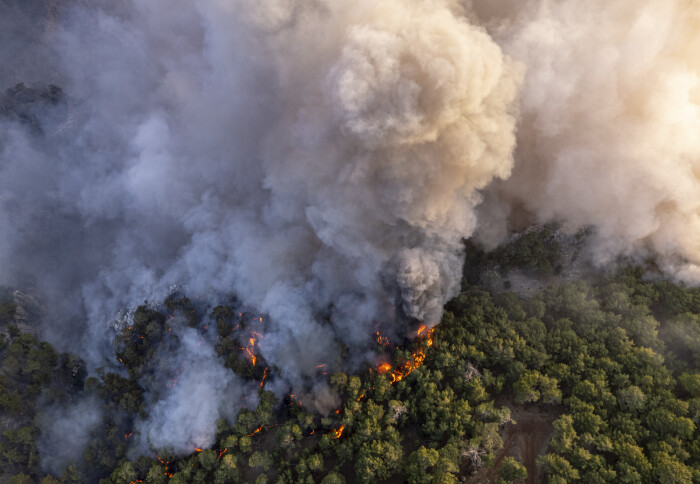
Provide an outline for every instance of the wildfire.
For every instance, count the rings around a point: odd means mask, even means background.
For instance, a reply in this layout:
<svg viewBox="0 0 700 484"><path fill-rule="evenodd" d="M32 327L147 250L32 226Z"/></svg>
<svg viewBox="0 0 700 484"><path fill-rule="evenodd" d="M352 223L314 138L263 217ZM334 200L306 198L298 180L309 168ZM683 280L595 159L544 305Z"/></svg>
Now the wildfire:
<svg viewBox="0 0 700 484"><path fill-rule="evenodd" d="M194 451L198 453L203 451L202 450L201 448L195 448L195 449Z"/></svg>
<svg viewBox="0 0 700 484"><path fill-rule="evenodd" d="M262 389L264 385L266 378L268 374L268 367L265 367L263 377L260 383L259 388Z"/></svg>
<svg viewBox="0 0 700 484"><path fill-rule="evenodd" d="M166 477L171 478L174 474L171 469L168 469L172 462L163 459L161 458L156 454L154 454L156 458L165 468L163 473ZM201 448L196 450L201 451ZM141 481L135 481L138 482L143 482Z"/></svg>
<svg viewBox="0 0 700 484"><path fill-rule="evenodd" d="M249 437L251 437L258 433L264 429L272 428L277 426L277 424L273 424L275 425L262 426L255 429L252 433L248 434Z"/></svg>
<svg viewBox="0 0 700 484"><path fill-rule="evenodd" d="M376 342L383 347L388 347L390 346L390 342L388 338L389 337L382 336L378 330L376 333Z"/></svg>
<svg viewBox="0 0 700 484"><path fill-rule="evenodd" d="M218 455L218 459L222 459L220 458L227 452L227 448L226 448L221 451L220 451Z"/></svg>
<svg viewBox="0 0 700 484"><path fill-rule="evenodd" d="M337 429L332 429L331 432L333 438L335 439L339 439L341 436L343 432L344 428L344 426L340 425L342 426Z"/></svg>
<svg viewBox="0 0 700 484"><path fill-rule="evenodd" d="M127 440L132 437L133 433L134 432L129 432L131 433L125 434L124 438L126 439L124 440Z"/></svg>
<svg viewBox="0 0 700 484"><path fill-rule="evenodd" d="M175 377L167 381L166 386L168 389L172 388L176 386L178 382L178 376L184 371L184 367L180 367L175 376Z"/></svg>
<svg viewBox="0 0 700 484"><path fill-rule="evenodd" d="M422 365L425 359L425 352L422 347L413 352L410 360L409 360L399 367L393 370L390 364L385 362L379 365L377 369L379 374L384 374L389 373L391 380L390 384L400 381ZM432 346L433 342L433 336L434 328L426 331L426 325L421 325L417 332L418 337L424 333L424 339L426 347Z"/></svg>
<svg viewBox="0 0 700 484"><path fill-rule="evenodd" d="M257 365L256 364L257 359L254 353L253 354L253 349L256 341L254 337L249 339L250 345L244 348L243 348L250 358L251 361L253 366Z"/></svg>
<svg viewBox="0 0 700 484"><path fill-rule="evenodd" d="M254 349L258 339L262 339L263 337L261 334L253 330L251 333L252 336L248 339L249 344L246 348L240 348L245 351L248 355L254 367L256 365L257 359L254 353Z"/></svg>

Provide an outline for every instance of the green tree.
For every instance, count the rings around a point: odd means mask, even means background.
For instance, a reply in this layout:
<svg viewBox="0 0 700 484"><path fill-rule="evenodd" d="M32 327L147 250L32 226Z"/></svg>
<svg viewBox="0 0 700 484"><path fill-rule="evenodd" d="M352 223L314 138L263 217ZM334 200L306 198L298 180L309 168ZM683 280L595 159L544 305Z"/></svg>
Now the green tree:
<svg viewBox="0 0 700 484"><path fill-rule="evenodd" d="M499 477L503 483L520 483L527 479L528 475L526 468L520 463L512 457L509 456L504 459L499 470Z"/></svg>

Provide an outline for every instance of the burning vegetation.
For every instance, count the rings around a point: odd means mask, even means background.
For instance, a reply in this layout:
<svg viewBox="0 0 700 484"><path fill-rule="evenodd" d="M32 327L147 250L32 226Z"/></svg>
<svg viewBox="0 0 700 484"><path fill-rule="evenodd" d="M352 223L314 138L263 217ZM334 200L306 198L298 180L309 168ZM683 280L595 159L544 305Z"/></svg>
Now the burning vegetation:
<svg viewBox="0 0 700 484"><path fill-rule="evenodd" d="M474 289L452 302L438 328L419 327L410 346L386 351L384 359L359 374L332 373L326 381L343 403L323 416L311 410L306 396L289 394L282 403L264 387L275 376L275 368L258 360L254 366L239 342L264 334L259 316L245 318L234 311L221 343L233 362L250 371L248 379L258 403L240 411L234 424L221 422L213 447L190 446L191 455L178 458L159 455L128 462L125 452L140 442L136 419L145 410L143 389L131 374L143 374L155 354L136 360L127 345L147 349L182 334L177 318L162 317L144 307L123 335L125 345L117 348L127 366L115 365L116 370L79 387L105 401L105 431L82 452L71 450L88 482L163 482L172 477L182 482L236 482L262 475L295 481L343 473L363 482L375 482L394 477L405 480L458 474L500 476L500 468L488 469L489 462L501 462L506 475L540 476L543 471L566 482L591 470L569 457L563 438L578 453L598 454L596 472L620 473L618 464L627 454L616 450L591 448L581 436L589 422L604 422L603 413L611 411L606 402L616 402L610 427L597 426L600 442L634 439L640 464L636 472L647 472L644 482L660 482L671 477L650 469L676 469L677 482L689 483L695 456L692 445L699 437L690 409L697 404L700 375L690 341L683 347L666 346L660 337L693 330L700 310L700 291L647 280L630 272L600 288L582 282L550 289L530 301L506 294L493 295ZM506 455L515 444L507 442L502 450L500 436L522 433L508 409L495 404L494 397L534 407L555 433L539 468L536 455L520 464ZM6 369L16 360L24 368L34 367L47 386L57 384L52 375L70 379L69 363L23 334L0 350ZM630 332L600 322L623 317L622 308L644 314L671 314L663 324L649 316L645 331L636 326ZM655 429L638 438L611 427L624 423L632 410L641 416L639 425ZM4 387L28 400L29 384L19 372L5 375ZM37 410L13 402L6 392L4 401L14 418L29 425ZM21 445L22 429L0 435L6 448L17 447L17 456L30 455L31 448ZM670 437L691 457L682 460L662 444ZM600 360L590 349L604 352L614 375L600 370ZM670 368L664 361L687 361L683 369ZM564 368L573 384L567 387L558 378ZM335 363L317 363L318 377ZM636 345L638 338L650 338L651 347ZM405 443L416 434L419 441L408 450ZM4 463L17 474L22 463ZM450 465L440 470L437 463L441 458ZM40 471L28 469L32 476L40 480ZM180 367L173 367L171 378L177 378ZM652 397L661 404L646 408ZM156 388L171 392L165 383ZM557 466L565 458L569 467ZM419 462L436 464L418 468ZM560 301L577 301L564 307Z"/></svg>
<svg viewBox="0 0 700 484"><path fill-rule="evenodd" d="M394 368L390 363L386 362L380 363L375 370L381 375L388 374L390 378L390 384L393 384L405 378L422 365L425 359L425 349L433 345L433 336L434 328L428 329L425 325L421 325L417 331L416 335L418 339L422 344L413 352L408 360Z"/></svg>

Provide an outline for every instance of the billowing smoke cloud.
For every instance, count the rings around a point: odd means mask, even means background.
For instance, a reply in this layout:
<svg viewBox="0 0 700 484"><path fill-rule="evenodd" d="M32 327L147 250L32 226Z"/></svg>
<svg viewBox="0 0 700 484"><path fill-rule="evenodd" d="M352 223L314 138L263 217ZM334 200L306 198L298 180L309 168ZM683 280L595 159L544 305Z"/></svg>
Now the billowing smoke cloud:
<svg viewBox="0 0 700 484"><path fill-rule="evenodd" d="M102 407L100 403L92 399L80 399L68 405L52 405L47 407L37 416L37 423L42 429L42 435L38 443L38 450L41 456L41 465L47 471L60 474L67 462L80 462L82 451L101 421L102 413Z"/></svg>
<svg viewBox="0 0 700 484"><path fill-rule="evenodd" d="M218 418L224 418L230 422L234 421L243 400L249 406L254 406L257 399L256 384L247 385L232 372L220 365L213 346L195 330L190 328L180 328L178 332L180 336L176 347L163 348L152 360L158 368L150 368L151 374L157 376L143 385L148 390L152 390L154 396L148 419L137 423L136 427L139 444L134 450L138 452L145 452L150 448L169 450L176 453L191 453L197 448L207 448L215 442ZM163 393L163 386L170 388Z"/></svg>
<svg viewBox="0 0 700 484"><path fill-rule="evenodd" d="M656 254L661 265L670 274L688 282L700 282L700 105L700 5L690 0L604 1L525 1L515 8L501 11L479 0L473 6L506 53L528 66L523 87L515 169L509 181L494 186L483 209L482 239L492 242L505 233L505 223L498 231L496 214L509 215L511 224L528 221L547 222L555 221L594 226L597 239L594 254L598 262L608 262L619 254L648 256Z"/></svg>
<svg viewBox="0 0 700 484"><path fill-rule="evenodd" d="M86 356L96 365L111 353L109 322L122 308L162 298L171 284L184 284L188 294L212 299L232 293L267 318L266 330L259 342L260 353L274 369L270 388L305 392L312 384L321 413L335 400L316 378L319 363L335 364L341 343L350 349L349 365L361 363L377 328L400 337L419 321L437 324L444 303L459 290L463 239L474 231L480 189L510 174L515 143L516 97L523 74L481 27L471 24L457 4L449 0L256 1L135 0L109 6L68 4L59 14L43 42L50 77L64 90L59 99L40 97L40 90L20 89L7 94L5 103L25 114L4 120L0 134L0 216L3 222L0 261L10 282L31 282L52 299L51 335L55 342L83 331ZM141 442L184 452L212 442L217 416L232 417L241 405L230 393L244 390L224 368L209 345L193 346L186 335L171 356L160 355L168 368L185 368L177 387L150 404L149 419L140 423Z"/></svg>
<svg viewBox="0 0 700 484"><path fill-rule="evenodd" d="M269 388L316 395L319 412L333 404L333 397L315 377L318 363L334 364L340 345L350 348L350 365L363 361L376 329L401 336L416 322L437 323L443 305L460 287L462 239L475 233L486 244L494 244L523 223L556 221L595 228L595 257L601 263L620 255L655 255L669 274L694 283L700 278L700 136L700 7L691 0L602 1L372 0L133 0L113 5L65 3L35 37L2 81L53 82L63 88L64 96L25 89L8 93L0 134L0 260L8 283L32 282L49 298L54 311L52 339L83 331L86 355L96 365L111 351L108 321L122 308L162 297L173 283L211 301L232 293L267 318L259 353L276 369ZM151 418L141 422L141 441L178 450L210 440L216 416L233 416L239 407L224 405L243 385L227 375L208 343L196 348L185 341L162 359L170 367L207 368L203 381L183 377L207 396L207 415L187 420L193 406L202 405L190 392L171 391L151 402ZM192 422L178 435L162 433L174 420ZM25 59L42 58L44 73Z"/></svg>

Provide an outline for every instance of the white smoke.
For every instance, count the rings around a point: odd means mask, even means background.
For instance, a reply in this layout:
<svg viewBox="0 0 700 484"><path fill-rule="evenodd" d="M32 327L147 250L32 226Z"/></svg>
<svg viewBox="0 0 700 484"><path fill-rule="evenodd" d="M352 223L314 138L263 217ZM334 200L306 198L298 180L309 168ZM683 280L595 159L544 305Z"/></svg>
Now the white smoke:
<svg viewBox="0 0 700 484"><path fill-rule="evenodd" d="M232 423L244 401L246 405L255 405L257 384L247 385L219 363L215 350L210 343L193 329L189 328L178 328L179 346L167 352L162 351L153 358L159 369L151 369L155 375L176 374L168 383L166 393L159 392L158 399L150 410L148 419L137 423L135 427L139 442L137 451L146 452L151 448L162 449L178 454L192 453L195 448L207 448L215 443L218 418L223 418Z"/></svg>
<svg viewBox="0 0 700 484"><path fill-rule="evenodd" d="M41 456L41 464L43 469L60 475L67 462L80 462L85 445L94 436L102 420L102 404L92 399L80 399L68 405L51 405L37 415L36 421L42 430L41 438L37 443L38 450Z"/></svg>
<svg viewBox="0 0 700 484"><path fill-rule="evenodd" d="M595 227L597 262L606 262L619 255L655 256L669 274L697 284L700 271L700 136L700 6L692 0L593 1L319 0L129 0L116 6L101 2L61 9L27 54L46 60L44 79L21 79L38 75L36 65L20 58L1 80L56 81L68 97L49 109L35 109L42 135L13 120L4 120L0 134L0 261L9 282L34 281L47 295L74 335L76 321L85 321L85 354L97 365L110 351L107 323L122 307L160 298L171 284L186 284L188 294L214 299L234 291L246 305L270 316L259 352L275 370L269 385L279 391L317 392L320 412L333 398L316 378L319 363L335 364L341 343L350 349L349 365L360 363L369 350L376 327L400 336L417 320L436 324L444 304L459 289L463 239L475 233L486 244L495 244L524 221L556 222ZM223 377L227 385L203 384L209 410L177 436L156 437L199 402L177 391L152 404L152 419L141 423L141 436L155 445L183 449L194 442L209 442L225 396L235 385L209 348L200 353L213 381ZM200 358L186 345L173 356L172 365Z"/></svg>
<svg viewBox="0 0 700 484"><path fill-rule="evenodd" d="M85 355L96 365L110 353L107 323L122 307L160 298L171 284L186 283L187 293L212 299L233 292L250 307L270 316L259 352L273 369L271 388L303 393L312 385L319 397L316 407L323 412L334 399L317 379L319 364L335 365L341 343L351 350L346 365L358 365L371 350L376 327L400 337L421 322L437 324L445 302L459 291L463 239L474 231L480 189L510 173L515 142L516 97L523 73L481 28L470 23L455 2L445 0L321 1L134 0L113 6L66 7L46 41L67 100L40 116L42 136L6 121L0 153L0 213L7 221L0 246L0 261L12 276L31 276L43 292L54 295L55 314L70 315L71 324L86 319ZM190 347L187 338L171 358L160 357L172 366L186 368L179 386L149 407L149 419L140 423L141 441L183 452L193 445L212 443L216 418L237 407L227 396L236 384L209 347Z"/></svg>
<svg viewBox="0 0 700 484"><path fill-rule="evenodd" d="M483 213L491 216L484 221L482 237L487 240L505 232L505 226L499 231L495 228L497 212L509 213L508 208L524 209L537 222L557 221L596 227L595 256L599 263L608 262L618 255L654 255L669 274L696 285L700 280L700 139L700 4L692 0L600 1L581 2L540 0L524 2L518 8L498 12L482 1L475 2L474 10L480 14L506 53L528 66L523 87L515 171L508 181L493 187ZM518 213L512 212L511 222L518 223Z"/></svg>

